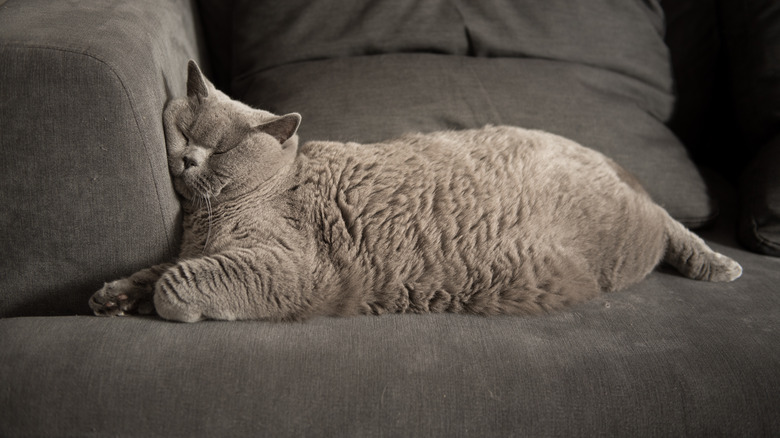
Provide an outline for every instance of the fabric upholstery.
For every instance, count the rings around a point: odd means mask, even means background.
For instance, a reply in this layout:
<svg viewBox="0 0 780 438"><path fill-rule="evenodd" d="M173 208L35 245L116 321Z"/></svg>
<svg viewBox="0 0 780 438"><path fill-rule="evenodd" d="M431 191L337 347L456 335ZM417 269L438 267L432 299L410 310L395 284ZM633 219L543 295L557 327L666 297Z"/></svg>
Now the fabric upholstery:
<svg viewBox="0 0 780 438"><path fill-rule="evenodd" d="M639 178L653 197L676 217L691 226L702 225L716 214L703 182L686 151L666 127L673 103L669 55L663 39L663 14L656 2L594 1L510 2L497 0L488 2L433 1L373 2L360 1L340 2L338 8L329 2L274 2L236 1L233 28L233 95L253 105L276 112L299 112L303 115L302 140L380 141L410 131L469 128L502 123L547 130L571 138L611 156Z"/></svg>
<svg viewBox="0 0 780 438"><path fill-rule="evenodd" d="M168 176L161 118L163 105L171 93L183 93L186 60L198 57L194 11L185 1L115 3L110 1L66 2L9 0L0 7L0 150L4 159L0 160L0 249L0 316L88 313L87 298L104 282L176 255L179 205Z"/></svg>
<svg viewBox="0 0 780 438"><path fill-rule="evenodd" d="M769 436L780 431L780 351L772 346L780 342L780 295L771 292L780 279L778 260L716 245L748 267L743 281L727 285L716 285L689 280L671 272L659 272L626 292L611 294L565 312L537 317L482 318L455 315L318 318L304 323L214 322L184 325L147 318L52 317L0 319L0 410L0 436L53 436L74 435L115 436L421 436Z"/></svg>

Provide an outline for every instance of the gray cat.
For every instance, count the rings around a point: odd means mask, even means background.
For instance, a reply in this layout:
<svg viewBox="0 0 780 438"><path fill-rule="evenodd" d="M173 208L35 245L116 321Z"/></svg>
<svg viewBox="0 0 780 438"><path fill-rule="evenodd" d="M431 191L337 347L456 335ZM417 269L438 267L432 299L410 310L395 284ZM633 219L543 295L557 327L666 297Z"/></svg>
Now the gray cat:
<svg viewBox="0 0 780 438"><path fill-rule="evenodd" d="M156 312L164 318L179 321L255 319L298 320L315 315L349 315L403 312L455 312L485 315L535 313L557 309L592 297L603 291L615 291L642 280L662 260L690 278L712 281L731 281L741 276L741 265L709 248L653 201L630 175L607 157L556 135L506 126L487 126L481 129L408 135L378 144L308 142L299 148L296 132L302 118L297 114L276 116L229 99L204 78L195 62L189 64L186 98L172 100L163 113L170 168L176 189L183 198L184 234L179 260L149 268L105 285L88 303L97 315Z"/></svg>

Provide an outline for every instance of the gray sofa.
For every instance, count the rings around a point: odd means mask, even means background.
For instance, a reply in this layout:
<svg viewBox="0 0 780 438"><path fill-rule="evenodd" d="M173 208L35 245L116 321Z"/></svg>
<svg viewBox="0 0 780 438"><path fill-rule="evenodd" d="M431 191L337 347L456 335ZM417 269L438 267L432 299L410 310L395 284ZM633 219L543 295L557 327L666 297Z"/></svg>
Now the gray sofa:
<svg viewBox="0 0 780 438"><path fill-rule="evenodd" d="M780 434L780 143L780 5L772 0L727 1L489 0L212 1L160 0L107 1L0 0L0 436L771 436ZM301 323L233 322L171 323L152 317L91 317L87 299L102 283L176 256L181 211L167 171L161 115L166 99L183 94L187 59L196 59L220 88L249 104L279 113L302 112L301 139L374 141L409 131L476 127L491 122L549 130L603 151L631 170L670 212L744 267L744 277L730 284L696 283L662 266L639 285L557 313L542 316L489 318L454 315L317 318Z"/></svg>

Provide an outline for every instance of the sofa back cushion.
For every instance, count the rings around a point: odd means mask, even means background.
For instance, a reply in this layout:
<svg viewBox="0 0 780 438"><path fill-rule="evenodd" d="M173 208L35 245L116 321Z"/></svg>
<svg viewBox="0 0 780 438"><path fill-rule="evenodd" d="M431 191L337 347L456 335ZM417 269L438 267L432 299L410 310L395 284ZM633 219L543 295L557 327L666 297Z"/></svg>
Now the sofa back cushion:
<svg viewBox="0 0 780 438"><path fill-rule="evenodd" d="M233 74L239 78L264 69L295 62L356 56L417 52L486 57L529 57L580 63L621 72L665 89L670 86L668 55L662 39L664 24L660 7L652 3L649 8L644 2L611 0L585 1L557 0L534 1L492 0L488 1L414 0L347 0L336 2L317 0L288 0L284 2L236 0L233 18L233 50L236 54Z"/></svg>
<svg viewBox="0 0 780 438"><path fill-rule="evenodd" d="M235 57L233 74L239 78L270 68L297 62L344 57L406 52L427 52L465 55L468 51L468 40L462 29L459 11L452 2L445 0L409 0L377 1L355 0L331 1L292 0L282 1L235 1L233 43Z"/></svg>
<svg viewBox="0 0 780 438"><path fill-rule="evenodd" d="M230 16L231 94L252 105L278 113L296 111L303 115L302 140L378 141L410 131L471 128L488 124L509 124L545 130L571 138L612 157L640 179L654 198L677 218L694 227L710 220L715 213L704 183L685 149L664 123L670 118L674 102L669 53L664 41L664 15L655 0L489 0L477 2L461 0L352 0L338 3L306 0L271 1L235 0Z"/></svg>

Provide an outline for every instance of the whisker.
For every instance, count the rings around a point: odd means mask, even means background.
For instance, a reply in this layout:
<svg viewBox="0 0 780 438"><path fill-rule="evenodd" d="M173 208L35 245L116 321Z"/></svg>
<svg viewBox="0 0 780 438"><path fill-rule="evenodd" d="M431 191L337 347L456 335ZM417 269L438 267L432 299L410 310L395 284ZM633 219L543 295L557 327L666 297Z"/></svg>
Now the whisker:
<svg viewBox="0 0 780 438"><path fill-rule="evenodd" d="M191 201L196 209L199 210L205 205L207 212L207 218L208 222L207 227L207 233L203 249L204 253L210 241L210 237L213 224L213 211L211 201L211 191L207 182L202 178L195 178L190 185L194 195Z"/></svg>

